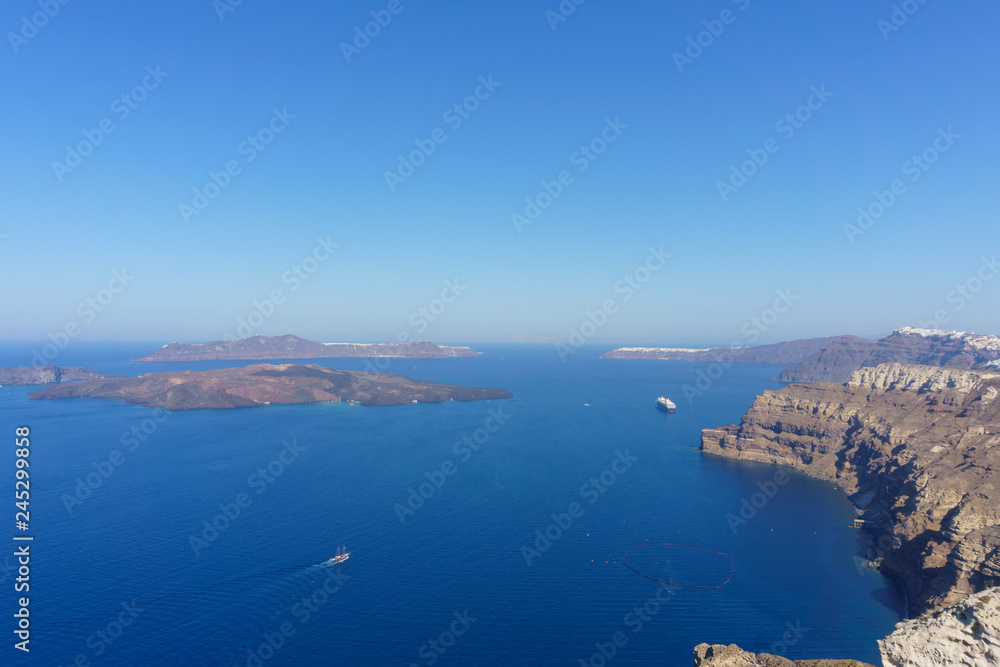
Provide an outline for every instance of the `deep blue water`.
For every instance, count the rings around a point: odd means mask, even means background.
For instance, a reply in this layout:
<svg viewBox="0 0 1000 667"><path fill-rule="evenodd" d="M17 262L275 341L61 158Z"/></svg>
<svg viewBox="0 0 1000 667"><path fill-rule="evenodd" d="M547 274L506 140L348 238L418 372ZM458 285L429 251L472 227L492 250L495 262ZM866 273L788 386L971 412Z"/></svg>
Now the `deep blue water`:
<svg viewBox="0 0 1000 667"><path fill-rule="evenodd" d="M888 583L877 573L858 570L851 508L840 491L794 473L735 534L727 519L763 485L771 489L777 468L705 457L696 449L701 428L736 422L758 392L776 388L777 367L734 364L704 395L688 403L680 390L705 364L596 359L605 348L585 348L562 364L551 346L483 346L479 359L393 360L386 370L444 382L507 388L514 400L373 408L327 404L171 413L159 424L152 409L102 400L27 401L25 387L0 387L0 428L12 439L16 424L32 427L31 657L5 646L0 663L70 665L80 655L98 665L245 665L271 634L294 629L275 652L263 649L264 665L431 665L532 665L578 665L622 635L610 665L688 665L699 642L736 643L749 650L779 652L790 658L849 657L880 664L876 643L899 619ZM66 349L56 363L132 375L155 370L221 367L229 363L128 364L151 346L78 346ZM631 563L656 578L701 585L729 584L717 589L665 588L621 565L624 552L644 541L691 545L729 554L655 545L632 552ZM429 499L401 523L397 509L449 459L454 467ZM190 542L243 492L251 502L196 554ZM122 455L107 478L69 511L65 499L117 449ZM464 436L475 437L497 410L504 422L477 451L452 449ZM13 576L0 573L5 636L12 645ZM302 450L266 482L251 474L277 460L286 440ZM343 541L353 553L334 582L323 564ZM28 363L23 346L0 347L0 365ZM556 539L526 562L524 552L546 528ZM654 409L655 397L671 395L680 407L670 416ZM144 426L151 434L122 444L123 432ZM359 360L322 360L334 368L361 369ZM566 530L550 524L579 503ZM13 536L13 500L9 500L7 533Z"/></svg>

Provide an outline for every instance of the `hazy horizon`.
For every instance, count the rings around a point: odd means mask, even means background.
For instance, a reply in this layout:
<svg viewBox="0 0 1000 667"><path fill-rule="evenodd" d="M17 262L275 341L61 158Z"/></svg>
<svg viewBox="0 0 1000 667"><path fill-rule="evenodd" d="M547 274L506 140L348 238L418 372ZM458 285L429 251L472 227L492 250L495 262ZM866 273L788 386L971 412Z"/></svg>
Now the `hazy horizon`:
<svg viewBox="0 0 1000 667"><path fill-rule="evenodd" d="M982 78L1000 64L992 37L1000 23L997 5L926 3L897 27L892 2L780 7L744 0L688 7L584 3L564 17L557 2L534 1L515 6L402 3L388 21L384 1L339 7L304 1L287 8L190 0L165 6L67 4L33 31L22 22L39 10L36 2L10 2L0 12L9 45L0 81L21 100L8 108L0 241L0 276L14 288L0 297L1 341L44 341L73 325L76 340L219 340L235 334L241 318L260 320L250 333L336 341L391 341L404 331L429 341L506 342L513 336L562 340L589 318L603 321L589 342L624 344L759 343L853 333L864 335L935 322L942 328L998 334L994 212L1000 201L994 179L1000 132L994 121L998 94ZM784 294L784 312L754 338L744 331ZM596 314L611 299L614 313Z"/></svg>

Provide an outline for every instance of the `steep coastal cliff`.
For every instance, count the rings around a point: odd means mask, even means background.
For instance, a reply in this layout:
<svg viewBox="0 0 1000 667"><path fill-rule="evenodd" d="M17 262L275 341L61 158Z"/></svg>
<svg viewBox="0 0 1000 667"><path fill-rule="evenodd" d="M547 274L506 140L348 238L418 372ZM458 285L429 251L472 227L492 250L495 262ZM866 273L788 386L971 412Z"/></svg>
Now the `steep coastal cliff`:
<svg viewBox="0 0 1000 667"><path fill-rule="evenodd" d="M842 486L862 513L873 542L866 556L905 587L912 615L960 601L971 593L1000 584L1000 399L1000 373L890 363L856 371L846 384L821 383L791 386L759 396L738 425L702 431L702 448L704 452L740 459L786 465Z"/></svg>
<svg viewBox="0 0 1000 667"><path fill-rule="evenodd" d="M963 332L904 327L883 338L876 340L848 337L842 337L781 372L778 379L784 382L846 382L856 370L891 362L970 369L986 369L997 366L1000 358L1000 337Z"/></svg>

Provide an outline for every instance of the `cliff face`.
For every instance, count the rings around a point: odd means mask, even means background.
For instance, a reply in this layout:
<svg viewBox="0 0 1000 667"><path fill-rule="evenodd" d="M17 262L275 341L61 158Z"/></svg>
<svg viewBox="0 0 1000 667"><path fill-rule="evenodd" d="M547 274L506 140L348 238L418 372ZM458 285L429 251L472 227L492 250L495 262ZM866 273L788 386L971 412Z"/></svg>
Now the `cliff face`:
<svg viewBox="0 0 1000 667"><path fill-rule="evenodd" d="M467 347L447 347L424 341L379 344L325 343L311 341L291 335L278 336L254 336L244 339L198 343L171 343L151 354L133 361L149 362L194 361L244 359L309 359L343 357L443 358L465 356L477 356L476 352Z"/></svg>
<svg viewBox="0 0 1000 667"><path fill-rule="evenodd" d="M879 340L843 337L781 372L778 379L785 382L846 382L855 370L891 362L973 369L986 369L996 365L1000 356L1000 337L952 331L920 329L905 327Z"/></svg>
<svg viewBox="0 0 1000 667"><path fill-rule="evenodd" d="M778 656L764 653L755 654L744 651L734 644L729 646L721 645L700 644L695 649L695 656L694 663L695 667L873 667L869 664L854 660L827 659L795 661Z"/></svg>
<svg viewBox="0 0 1000 667"><path fill-rule="evenodd" d="M984 667L988 665L1000 665L1000 588L994 588L969 597L955 606L916 619L900 622L894 632L878 642L885 667Z"/></svg>
<svg viewBox="0 0 1000 667"><path fill-rule="evenodd" d="M913 613L960 601L970 594L1000 583L1000 373L891 363L856 371L846 384L794 385L759 396L738 425L703 430L702 451L733 458L787 465L842 486L863 513L873 541L867 556L904 584Z"/></svg>
<svg viewBox="0 0 1000 667"><path fill-rule="evenodd" d="M893 633L878 642L884 667L984 667L1000 665L1000 588L993 588L969 597L961 603L925 615L918 619L901 622ZM870 667L865 663L849 660L813 660L793 661L774 655L749 653L735 646L700 644L695 649L694 667Z"/></svg>
<svg viewBox="0 0 1000 667"><path fill-rule="evenodd" d="M0 386L30 385L37 384L46 384L107 377L102 374L88 369L76 367L42 366L31 366L27 367L8 367L0 368Z"/></svg>

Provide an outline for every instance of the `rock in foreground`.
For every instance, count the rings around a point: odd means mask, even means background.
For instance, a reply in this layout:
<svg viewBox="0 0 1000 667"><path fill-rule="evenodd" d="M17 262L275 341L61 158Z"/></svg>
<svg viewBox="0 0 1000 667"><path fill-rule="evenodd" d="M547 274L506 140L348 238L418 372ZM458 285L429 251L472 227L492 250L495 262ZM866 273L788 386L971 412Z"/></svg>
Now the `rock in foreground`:
<svg viewBox="0 0 1000 667"><path fill-rule="evenodd" d="M791 386L759 396L738 425L702 430L702 450L727 457L790 466L843 487L861 510L873 543L867 556L904 585L914 614L958 602L974 592L1000 584L1000 373L892 363L856 371L847 384L821 383Z"/></svg>
<svg viewBox="0 0 1000 667"><path fill-rule="evenodd" d="M8 367L0 368L0 386L13 386L56 383L107 377L103 374L85 368L66 366L68 367L49 366Z"/></svg>
<svg viewBox="0 0 1000 667"><path fill-rule="evenodd" d="M133 361L148 362L160 362L262 359L308 359L350 357L444 358L475 356L479 354L467 347L450 347L437 345L428 341L376 344L338 343L326 343L311 341L291 335L278 336L254 336L244 339L195 343L171 343L151 354Z"/></svg>
<svg viewBox="0 0 1000 667"><path fill-rule="evenodd" d="M724 645L699 644L695 649L694 667L874 667L868 663L847 659L827 659L794 661L776 655L763 653L755 654L744 651L734 644L728 646Z"/></svg>
<svg viewBox="0 0 1000 667"><path fill-rule="evenodd" d="M372 406L400 405L414 402L437 403L450 400L469 401L513 397L507 390L495 388L475 388L417 380L402 375L334 370L316 365L277 365L259 364L245 367L194 372L190 371L151 373L135 378L91 380L53 386L43 391L28 394L31 399L53 399L79 397L112 398L172 410L249 407L267 404L291 404L336 401L353 401Z"/></svg>
<svg viewBox="0 0 1000 667"><path fill-rule="evenodd" d="M982 667L1000 665L1000 588L994 588L971 596L962 602L946 609L898 624L896 630L884 639L879 641L884 667Z"/></svg>

